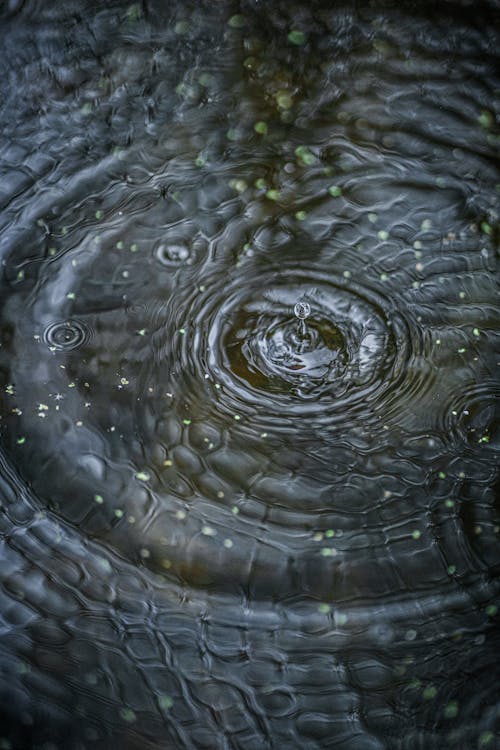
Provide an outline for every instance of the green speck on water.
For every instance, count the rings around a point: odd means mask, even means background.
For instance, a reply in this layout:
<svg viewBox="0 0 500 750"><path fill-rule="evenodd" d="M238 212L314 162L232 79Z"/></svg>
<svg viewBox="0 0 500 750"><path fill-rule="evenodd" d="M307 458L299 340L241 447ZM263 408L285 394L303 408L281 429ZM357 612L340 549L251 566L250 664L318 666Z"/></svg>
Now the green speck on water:
<svg viewBox="0 0 500 750"><path fill-rule="evenodd" d="M158 702L160 709L165 710L166 710L170 709L173 705L173 700L170 696L166 695L159 695L158 698Z"/></svg>
<svg viewBox="0 0 500 750"><path fill-rule="evenodd" d="M480 748L488 746L493 740L494 739L494 735L492 731L486 731L481 733L479 737L479 741L478 745Z"/></svg>
<svg viewBox="0 0 500 750"><path fill-rule="evenodd" d="M479 444L486 443L484 444L488 444L490 440L489 436L487 435L483 435L478 441Z"/></svg>
<svg viewBox="0 0 500 750"><path fill-rule="evenodd" d="M141 481L147 481L151 478L150 477L149 473L141 471L136 473L136 478Z"/></svg>
<svg viewBox="0 0 500 750"><path fill-rule="evenodd" d="M291 109L293 102L293 98L287 91L281 90L276 93L275 97L277 105L280 109L287 110Z"/></svg>
<svg viewBox="0 0 500 750"><path fill-rule="evenodd" d="M486 608L486 614L490 617L494 617L497 613L499 608L495 605L488 605Z"/></svg>
<svg viewBox="0 0 500 750"><path fill-rule="evenodd" d="M478 328L474 328L473 331L473 335L477 337L481 336L480 335L480 332Z"/></svg>
<svg viewBox="0 0 500 750"><path fill-rule="evenodd" d="M306 219L307 215L306 211L302 210L295 212L295 217L298 221L302 221Z"/></svg>
<svg viewBox="0 0 500 750"><path fill-rule="evenodd" d="M441 471L438 474L439 479L445 479L446 477L446 473L445 473Z"/></svg>
<svg viewBox="0 0 500 750"><path fill-rule="evenodd" d="M133 22L139 20L141 16L141 10L140 5L137 3L132 5L128 8L126 12L126 16L128 21Z"/></svg>
<svg viewBox="0 0 500 750"><path fill-rule="evenodd" d="M385 230L380 230L377 234L378 238L383 241L387 241L389 238L389 233Z"/></svg>
<svg viewBox="0 0 500 750"><path fill-rule="evenodd" d="M444 716L449 719L455 718L458 714L458 703L455 701L451 701L445 706L444 711Z"/></svg>
<svg viewBox="0 0 500 750"><path fill-rule="evenodd" d="M192 420L190 419L183 419L182 421L185 426L189 426L191 424Z"/></svg>
<svg viewBox="0 0 500 750"><path fill-rule="evenodd" d="M295 150L295 154L300 161L305 165L311 165L316 162L316 158L312 152L305 146L301 145L303 146L298 146Z"/></svg>
<svg viewBox="0 0 500 750"><path fill-rule="evenodd" d="M275 201L279 200L280 196L280 191L276 189L269 189L266 193L266 197L270 200Z"/></svg>
<svg viewBox="0 0 500 750"><path fill-rule="evenodd" d="M247 20L244 16L240 14L236 14L231 17L228 22L228 25L233 28L238 29L244 28L247 24Z"/></svg>
<svg viewBox="0 0 500 750"><path fill-rule="evenodd" d="M134 711L132 709L128 708L124 708L120 709L120 715L123 719L125 721L128 723L132 723L136 721L136 715Z"/></svg>
<svg viewBox="0 0 500 750"><path fill-rule="evenodd" d="M333 538L335 535L335 531L332 529L327 529L324 534L326 538Z"/></svg>
<svg viewBox="0 0 500 750"><path fill-rule="evenodd" d="M306 36L302 31L298 30L291 30L288 34L288 40L293 44L300 46L306 43Z"/></svg>
<svg viewBox="0 0 500 750"><path fill-rule="evenodd" d="M241 416L239 415L234 415L234 420L239 421L241 420Z"/></svg>
<svg viewBox="0 0 500 750"><path fill-rule="evenodd" d="M333 556L333 550L330 548L322 548L320 552L322 556L326 557Z"/></svg>
<svg viewBox="0 0 500 750"><path fill-rule="evenodd" d="M437 690L435 686L429 685L423 691L423 696L424 700L429 700L433 699L436 695L437 694Z"/></svg>
<svg viewBox="0 0 500 750"><path fill-rule="evenodd" d="M342 190L339 186L333 185L328 188L328 190L329 194L333 197L338 197L342 195Z"/></svg>
<svg viewBox="0 0 500 750"><path fill-rule="evenodd" d="M101 210L97 210L95 213L95 218L98 220L102 219L104 212Z"/></svg>
<svg viewBox="0 0 500 750"><path fill-rule="evenodd" d="M184 328L180 328L179 331L180 334L183 335L187 332L185 330Z"/></svg>
<svg viewBox="0 0 500 750"><path fill-rule="evenodd" d="M21 437L17 439L17 443L18 445L22 445L25 444L26 440L26 438L25 437Z"/></svg>
<svg viewBox="0 0 500 750"><path fill-rule="evenodd" d="M449 575L454 575L456 572L456 566L454 565L450 565L449 567L448 565L447 571Z"/></svg>
<svg viewBox="0 0 500 750"><path fill-rule="evenodd" d="M238 515L239 513L240 512L238 507L236 506L232 506L232 512L234 515Z"/></svg>
<svg viewBox="0 0 500 750"><path fill-rule="evenodd" d="M120 250L122 250L124 247L124 242L122 241L118 241L116 244L116 248Z"/></svg>
<svg viewBox="0 0 500 750"><path fill-rule="evenodd" d="M241 179L231 179L229 183L229 186L237 192L240 193L244 192L247 188L248 186L245 180Z"/></svg>
<svg viewBox="0 0 500 750"><path fill-rule="evenodd" d="M327 614L329 613L331 609L330 605L329 605L325 603L320 603L318 606L318 611L322 614Z"/></svg>
<svg viewBox="0 0 500 750"><path fill-rule="evenodd" d="M175 24L174 30L177 35L183 35L189 33L190 29L190 25L188 21L180 21Z"/></svg>
<svg viewBox="0 0 500 750"><path fill-rule="evenodd" d="M146 329L141 329L137 331L137 334L142 337L146 335Z"/></svg>
<svg viewBox="0 0 500 750"><path fill-rule="evenodd" d="M71 292L66 295L67 299L72 300L74 300L76 297L75 293L74 293Z"/></svg>
<svg viewBox="0 0 500 750"><path fill-rule="evenodd" d="M133 253L137 252L138 248L138 245L135 243L133 243L130 247L130 252L134 252Z"/></svg>
<svg viewBox="0 0 500 750"><path fill-rule="evenodd" d="M490 235L492 234L492 229L491 225L488 222L485 221L481 222L480 227L483 233Z"/></svg>
<svg viewBox="0 0 500 750"><path fill-rule="evenodd" d="M266 122L263 121L259 121L255 123L254 128L255 132L261 135L266 135L268 132L268 127Z"/></svg>
<svg viewBox="0 0 500 750"><path fill-rule="evenodd" d="M486 110L482 110L482 111L478 118L478 121L481 126L486 129L491 128L494 123L494 117L492 113Z"/></svg>
<svg viewBox="0 0 500 750"><path fill-rule="evenodd" d="M202 156L198 156L195 160L195 166L200 167L204 166L206 162L205 158Z"/></svg>
<svg viewBox="0 0 500 750"><path fill-rule="evenodd" d="M124 514L123 510L119 509L115 509L114 513L115 517L120 518L122 518Z"/></svg>
<svg viewBox="0 0 500 750"><path fill-rule="evenodd" d="M104 503L104 499L101 495L97 494L94 497L95 502L98 504L102 504Z"/></svg>
<svg viewBox="0 0 500 750"><path fill-rule="evenodd" d="M260 190L265 189L266 189L267 185L266 180L263 178L258 178L254 183L256 188Z"/></svg>
<svg viewBox="0 0 500 750"><path fill-rule="evenodd" d="M445 506L448 508L453 508L454 506L454 500L450 499L447 499L445 502Z"/></svg>
<svg viewBox="0 0 500 750"><path fill-rule="evenodd" d="M412 533L412 537L414 540L418 540L421 536L421 532L418 530L414 530Z"/></svg>

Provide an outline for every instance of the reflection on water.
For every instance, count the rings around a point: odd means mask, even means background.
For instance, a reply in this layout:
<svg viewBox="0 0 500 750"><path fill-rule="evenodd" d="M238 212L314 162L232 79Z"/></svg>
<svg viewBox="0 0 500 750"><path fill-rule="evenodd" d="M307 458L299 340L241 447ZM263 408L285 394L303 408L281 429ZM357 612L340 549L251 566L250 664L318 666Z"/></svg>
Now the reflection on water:
<svg viewBox="0 0 500 750"><path fill-rule="evenodd" d="M2 59L1 100L0 326L1 502L0 603L1 747L10 748L283 748L359 750L495 748L498 623L498 427L495 410L499 379L497 268L498 228L498 13L492 5L296 2L68 3L11 2L0 6Z"/></svg>

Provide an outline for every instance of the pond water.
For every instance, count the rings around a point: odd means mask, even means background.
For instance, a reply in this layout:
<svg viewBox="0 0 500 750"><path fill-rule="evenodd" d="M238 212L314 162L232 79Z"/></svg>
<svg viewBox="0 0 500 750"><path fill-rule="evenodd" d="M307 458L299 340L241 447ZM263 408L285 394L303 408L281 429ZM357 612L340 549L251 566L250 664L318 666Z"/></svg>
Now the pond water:
<svg viewBox="0 0 500 750"><path fill-rule="evenodd" d="M500 14L498 3L293 2L253 0L36 3L13 0L0 4L0 263L0 749L150 749L465 750L498 747L499 615L498 404L500 352L498 342L499 70Z"/></svg>

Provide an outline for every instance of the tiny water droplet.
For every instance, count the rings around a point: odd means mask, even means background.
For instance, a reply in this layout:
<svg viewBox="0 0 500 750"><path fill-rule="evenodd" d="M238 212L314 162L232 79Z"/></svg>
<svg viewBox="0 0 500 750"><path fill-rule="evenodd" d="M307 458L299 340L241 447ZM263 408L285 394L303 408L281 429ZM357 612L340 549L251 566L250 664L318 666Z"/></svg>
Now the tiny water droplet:
<svg viewBox="0 0 500 750"><path fill-rule="evenodd" d="M309 303L302 301L295 303L294 312L295 316L300 320L304 320L310 316L311 310Z"/></svg>

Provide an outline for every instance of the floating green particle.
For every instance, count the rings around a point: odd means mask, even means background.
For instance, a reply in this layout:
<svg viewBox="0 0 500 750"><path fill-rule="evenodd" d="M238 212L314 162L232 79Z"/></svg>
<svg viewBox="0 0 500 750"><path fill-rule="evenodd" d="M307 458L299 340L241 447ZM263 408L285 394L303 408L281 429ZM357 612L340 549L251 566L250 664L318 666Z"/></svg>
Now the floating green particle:
<svg viewBox="0 0 500 750"><path fill-rule="evenodd" d="M412 533L412 537L415 541L416 540L420 539L421 535L421 534L420 530L414 530Z"/></svg>
<svg viewBox="0 0 500 750"><path fill-rule="evenodd" d="M192 420L190 419L183 419L182 421L185 426L189 426L190 425Z"/></svg>
<svg viewBox="0 0 500 750"><path fill-rule="evenodd" d="M236 414L235 416L234 414L234 420L239 421L241 420L241 416Z"/></svg>
<svg viewBox="0 0 500 750"><path fill-rule="evenodd" d="M98 504L102 504L104 503L104 499L100 494L96 494L95 496L94 494L94 501Z"/></svg>
<svg viewBox="0 0 500 750"><path fill-rule="evenodd" d="M478 119L479 124L484 128L487 129L492 127L494 123L494 117L492 113L484 109L479 116Z"/></svg>
<svg viewBox="0 0 500 750"><path fill-rule="evenodd" d="M118 241L116 244L116 248L120 250L122 250L124 247L124 242L122 241Z"/></svg>
<svg viewBox="0 0 500 750"><path fill-rule="evenodd" d="M229 26L236 29L240 29L244 28L247 24L247 20L244 16L240 14L236 14L231 17L228 22Z"/></svg>
<svg viewBox="0 0 500 750"><path fill-rule="evenodd" d="M335 185L331 185L328 189L329 194L333 197L340 197L342 194L342 190L339 186Z"/></svg>
<svg viewBox="0 0 500 750"><path fill-rule="evenodd" d="M198 156L195 160L195 166L197 166L199 168L205 165L206 161L204 157L202 156Z"/></svg>
<svg viewBox="0 0 500 750"><path fill-rule="evenodd" d="M95 218L98 220L102 219L104 212L101 210L97 210L95 213Z"/></svg>
<svg viewBox="0 0 500 750"><path fill-rule="evenodd" d="M473 334L475 337L479 337L480 336L480 332L478 328L474 328L473 330Z"/></svg>
<svg viewBox="0 0 500 750"><path fill-rule="evenodd" d="M490 440L489 436L487 435L483 435L478 441L479 444L488 444Z"/></svg>
<svg viewBox="0 0 500 750"><path fill-rule="evenodd" d="M306 219L307 215L306 211L302 210L295 212L295 217L298 221L302 221Z"/></svg>
<svg viewBox="0 0 500 750"><path fill-rule="evenodd" d="M128 708L124 708L120 709L120 715L123 719L125 721L128 723L132 723L136 721L136 715L134 711L132 709Z"/></svg>
<svg viewBox="0 0 500 750"><path fill-rule="evenodd" d="M233 541L230 539L226 538L225 540L224 538L223 544L226 549L229 549L233 547Z"/></svg>
<svg viewBox="0 0 500 750"><path fill-rule="evenodd" d="M316 158L312 152L305 146L298 146L295 150L295 154L300 161L305 165L311 165L316 162Z"/></svg>
<svg viewBox="0 0 500 750"><path fill-rule="evenodd" d="M325 532L325 537L328 538L333 538L335 535L335 531L332 529L327 529Z"/></svg>
<svg viewBox="0 0 500 750"><path fill-rule="evenodd" d="M138 480L146 482L147 481L150 479L150 474L144 471L139 471L141 472L137 472L136 475L135 475Z"/></svg>
<svg viewBox="0 0 500 750"><path fill-rule="evenodd" d="M268 132L268 127L266 122L263 121L259 121L255 123L254 128L255 132L261 135L266 135Z"/></svg>
<svg viewBox="0 0 500 750"><path fill-rule="evenodd" d="M190 25L188 21L180 21L175 24L174 30L176 34L180 35L184 35L190 32Z"/></svg>
<svg viewBox="0 0 500 750"><path fill-rule="evenodd" d="M437 690L435 686L431 685L428 685L423 691L423 696L424 700L429 700L433 699L436 695L437 694Z"/></svg>
<svg viewBox="0 0 500 750"><path fill-rule="evenodd" d="M455 503L454 504L454 500L450 499L447 499L445 502L445 506L448 508L453 508Z"/></svg>
<svg viewBox="0 0 500 750"><path fill-rule="evenodd" d="M122 518L124 514L123 510L119 509L115 509L114 513L115 517L120 518Z"/></svg>
<svg viewBox="0 0 500 750"><path fill-rule="evenodd" d="M492 229L491 225L488 222L484 221L482 221L480 227L484 234L491 235L492 233Z"/></svg>
<svg viewBox="0 0 500 750"><path fill-rule="evenodd" d="M131 5L126 12L126 17L129 22L134 22L140 19L141 15L141 9L139 3Z"/></svg>
<svg viewBox="0 0 500 750"><path fill-rule="evenodd" d="M291 95L286 91L281 90L277 92L275 96L277 105L281 109L286 110L290 110L293 104L293 99Z"/></svg>
<svg viewBox="0 0 500 750"><path fill-rule="evenodd" d="M304 45L306 41L306 36L302 31L298 30L291 30L288 34L287 39L293 44L299 46Z"/></svg>
<svg viewBox="0 0 500 750"><path fill-rule="evenodd" d="M327 614L329 613L331 609L330 605L329 605L325 603L320 603L318 606L318 611L322 614Z"/></svg>
<svg viewBox="0 0 500 750"><path fill-rule="evenodd" d="M179 334L184 335L186 332L184 328L180 328L179 330Z"/></svg>
<svg viewBox="0 0 500 750"><path fill-rule="evenodd" d="M26 440L26 438L24 437L22 437L18 438L17 441L16 441L18 445L22 445L25 444Z"/></svg>
<svg viewBox="0 0 500 750"><path fill-rule="evenodd" d="M447 719L451 719L456 717L458 714L458 703L455 701L451 701L445 706L444 711L444 715Z"/></svg>
<svg viewBox="0 0 500 750"><path fill-rule="evenodd" d="M334 556L334 552L333 549L329 548L322 548L320 552L322 556L327 557Z"/></svg>
<svg viewBox="0 0 500 750"><path fill-rule="evenodd" d="M138 245L135 243L133 243L130 247L130 252L134 253L137 252L138 248Z"/></svg>
<svg viewBox="0 0 500 750"><path fill-rule="evenodd" d="M266 193L266 197L270 200L275 201L279 200L280 196L280 191L276 189L269 189Z"/></svg>
<svg viewBox="0 0 500 750"><path fill-rule="evenodd" d="M232 179L229 184L232 189L239 193L243 193L248 187L248 186L245 180L241 179Z"/></svg>
<svg viewBox="0 0 500 750"><path fill-rule="evenodd" d="M487 606L485 612L486 610L486 614L490 617L495 617L498 611L498 607L497 606L492 604Z"/></svg>
<svg viewBox="0 0 500 750"><path fill-rule="evenodd" d="M264 178L258 178L254 183L256 188L260 190L265 189L266 189L267 185L267 184Z"/></svg>
<svg viewBox="0 0 500 750"><path fill-rule="evenodd" d="M389 238L389 233L385 230L380 230L377 234L378 238L383 241L387 241Z"/></svg>
<svg viewBox="0 0 500 750"><path fill-rule="evenodd" d="M438 474L439 479L445 479L446 477L446 473L445 473L441 471Z"/></svg>
<svg viewBox="0 0 500 750"><path fill-rule="evenodd" d="M456 572L456 566L454 565L450 565L449 567L448 565L447 571L449 575L454 575Z"/></svg>
<svg viewBox="0 0 500 750"><path fill-rule="evenodd" d="M159 695L158 698L158 702L160 709L165 710L169 710L173 705L173 700L170 696L166 695Z"/></svg>
<svg viewBox="0 0 500 750"><path fill-rule="evenodd" d="M74 300L76 297L75 293L74 293L71 292L66 295L67 299L72 300Z"/></svg>
<svg viewBox="0 0 500 750"><path fill-rule="evenodd" d="M485 747L486 747L491 744L494 738L494 735L492 731L484 731L479 737L478 745L480 748Z"/></svg>

